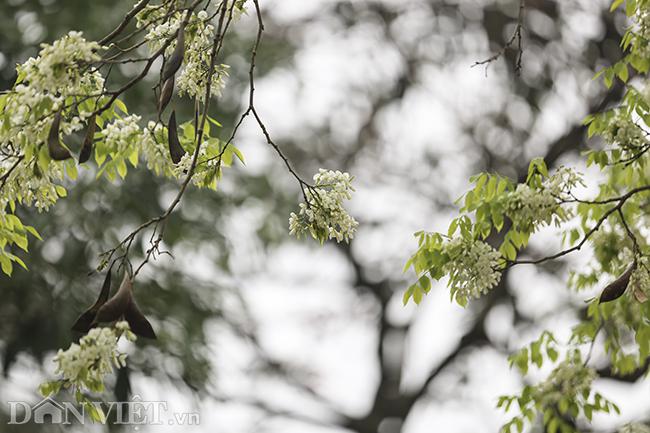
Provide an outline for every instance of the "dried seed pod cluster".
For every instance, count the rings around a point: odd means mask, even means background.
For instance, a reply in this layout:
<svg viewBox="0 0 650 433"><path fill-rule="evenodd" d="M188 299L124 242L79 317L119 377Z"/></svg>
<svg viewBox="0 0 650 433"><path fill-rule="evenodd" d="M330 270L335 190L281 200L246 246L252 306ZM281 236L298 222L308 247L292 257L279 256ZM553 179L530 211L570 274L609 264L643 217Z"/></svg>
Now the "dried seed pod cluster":
<svg viewBox="0 0 650 433"><path fill-rule="evenodd" d="M127 321L132 332L139 336L147 338L155 339L156 336L152 326L137 306L133 294L133 285L130 277L126 271L120 286L115 294L108 300L108 295L110 291L111 279L111 270L109 269L97 301L77 319L71 329L82 332L87 332L92 328L101 323L109 323L118 321L123 319Z"/></svg>

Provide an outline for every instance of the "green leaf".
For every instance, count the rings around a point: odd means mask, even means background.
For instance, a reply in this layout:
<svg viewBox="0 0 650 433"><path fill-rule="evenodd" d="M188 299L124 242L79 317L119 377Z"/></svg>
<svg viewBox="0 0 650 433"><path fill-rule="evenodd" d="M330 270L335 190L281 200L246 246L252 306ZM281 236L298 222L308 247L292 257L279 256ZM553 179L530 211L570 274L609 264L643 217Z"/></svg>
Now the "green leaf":
<svg viewBox="0 0 650 433"><path fill-rule="evenodd" d="M504 222L503 213L498 210L499 209L493 208L491 212L492 216L492 223L497 230L497 231L501 231Z"/></svg>
<svg viewBox="0 0 650 433"><path fill-rule="evenodd" d="M48 170L51 159L50 158L47 146L41 146L40 150L38 154L38 167L44 172Z"/></svg>
<svg viewBox="0 0 650 433"><path fill-rule="evenodd" d="M209 116L208 115L208 120L216 126L218 127L222 127L222 124L221 124L216 120L213 118Z"/></svg>
<svg viewBox="0 0 650 433"><path fill-rule="evenodd" d="M65 170L68 177L72 180L76 180L78 176L78 172L77 169L76 164L73 159L68 159L70 160L65 161Z"/></svg>
<svg viewBox="0 0 650 433"><path fill-rule="evenodd" d="M102 408L92 402L88 401L89 402L84 402L84 406L88 412L92 421L97 422L104 424L106 422L106 418Z"/></svg>
<svg viewBox="0 0 650 433"><path fill-rule="evenodd" d="M41 236L35 228L31 226L25 226L25 229L31 234L38 239L42 241L43 240Z"/></svg>
<svg viewBox="0 0 650 433"><path fill-rule="evenodd" d="M127 173L127 167L125 162L122 158L116 161L117 171L121 178L123 179L126 177Z"/></svg>
<svg viewBox="0 0 650 433"><path fill-rule="evenodd" d="M128 114L128 110L127 107L124 102L119 99L115 99L114 104L113 102L114 108L114 110L117 114L117 109L121 110L124 114Z"/></svg>
<svg viewBox="0 0 650 433"><path fill-rule="evenodd" d="M128 157L128 158L130 162L133 167L137 167L138 163L138 159L139 157L137 148L134 148L134 149Z"/></svg>
<svg viewBox="0 0 650 433"><path fill-rule="evenodd" d="M422 289L425 293L429 293L429 292L431 288L431 280L425 275L423 275L423 276L419 278L418 283Z"/></svg>
<svg viewBox="0 0 650 433"><path fill-rule="evenodd" d="M476 180L476 184L474 190L475 192L479 193L487 181L488 177L487 173L481 173Z"/></svg>
<svg viewBox="0 0 650 433"><path fill-rule="evenodd" d="M456 231L458 226L458 219L453 219L448 229L447 235L450 237L452 237Z"/></svg>
<svg viewBox="0 0 650 433"><path fill-rule="evenodd" d="M616 66L615 70L617 75L623 82L627 82L627 81L629 77L629 73L628 69L627 64L623 63L624 62L619 62Z"/></svg>
<svg viewBox="0 0 650 433"><path fill-rule="evenodd" d="M500 195L506 190L510 183L506 178L502 178L499 182L497 187L497 191L496 192L498 197Z"/></svg>
<svg viewBox="0 0 650 433"><path fill-rule="evenodd" d="M563 414L567 413L569 406L569 402L568 398L564 397L560 399L558 406L558 408L561 414Z"/></svg>
<svg viewBox="0 0 650 433"><path fill-rule="evenodd" d="M55 185L55 189L57 193L60 197L66 197L67 195L67 191L63 186L59 185Z"/></svg>
<svg viewBox="0 0 650 433"><path fill-rule="evenodd" d="M0 267L5 274L9 276L11 276L13 268L11 261L8 256L4 253L0 252Z"/></svg>
<svg viewBox="0 0 650 433"><path fill-rule="evenodd" d="M412 257L408 259L403 268L402 272L405 273L407 272L412 265L413 263L413 257Z"/></svg>
<svg viewBox="0 0 650 433"><path fill-rule="evenodd" d="M494 197L495 193L496 193L497 177L495 176L491 176L487 184L486 191L486 197L488 200Z"/></svg>
<svg viewBox="0 0 650 433"><path fill-rule="evenodd" d="M234 153L243 165L247 165L245 163L244 157L241 151L237 148L231 145L229 146L233 148L232 149Z"/></svg>
<svg viewBox="0 0 650 433"><path fill-rule="evenodd" d="M553 362L557 361L558 357L558 353L554 348L550 347L548 347L547 350L547 354L550 360Z"/></svg>
<svg viewBox="0 0 650 433"><path fill-rule="evenodd" d="M620 6L626 0L614 0L611 6L610 7L610 12L612 12Z"/></svg>
<svg viewBox="0 0 650 433"><path fill-rule="evenodd" d="M62 381L51 381L42 383L39 387L39 393L44 397L48 397L54 394L57 394L60 390L62 385Z"/></svg>
<svg viewBox="0 0 650 433"><path fill-rule="evenodd" d="M27 252L28 250L28 240L26 236L22 235L16 235L14 239L15 244L19 246L22 249Z"/></svg>
<svg viewBox="0 0 650 433"><path fill-rule="evenodd" d="M415 303L419 305L422 299L423 294L421 288L416 286L413 291L413 299Z"/></svg>
<svg viewBox="0 0 650 433"><path fill-rule="evenodd" d="M522 433L524 425L523 424L523 420L522 422L521 418L515 418L514 420L516 425L517 431L520 433Z"/></svg>
<svg viewBox="0 0 650 433"><path fill-rule="evenodd" d="M14 255L11 255L11 259L15 262L19 264L20 266L26 270L28 270L27 266L26 265L22 259ZM26 249L25 251L27 251Z"/></svg>
<svg viewBox="0 0 650 433"><path fill-rule="evenodd" d="M403 301L403 305L406 305L411 297L413 293L414 287L412 286L410 286L404 293L402 301Z"/></svg>
<svg viewBox="0 0 650 433"><path fill-rule="evenodd" d="M504 241L500 249L501 251L508 260L515 260L517 255L516 249L510 241Z"/></svg>
<svg viewBox="0 0 650 433"><path fill-rule="evenodd" d="M612 68L608 68L605 70L604 77L604 82L607 88L611 88L611 87L613 83L614 74L614 70Z"/></svg>

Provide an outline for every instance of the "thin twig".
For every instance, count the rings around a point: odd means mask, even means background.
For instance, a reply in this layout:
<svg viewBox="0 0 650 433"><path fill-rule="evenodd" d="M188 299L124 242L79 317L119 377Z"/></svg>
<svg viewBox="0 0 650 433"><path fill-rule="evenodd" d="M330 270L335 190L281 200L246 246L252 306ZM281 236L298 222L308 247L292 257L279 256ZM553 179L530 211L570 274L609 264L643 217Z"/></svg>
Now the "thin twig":
<svg viewBox="0 0 650 433"><path fill-rule="evenodd" d="M533 260L516 260L508 261L506 267L510 267L521 264L538 264L559 258L573 252L580 250L582 247L588 240L614 212L618 212L629 199L639 192L649 190L650 186L645 186L643 187L635 188L623 196L598 202L594 202L591 204L602 204L606 203L617 202L617 204L605 212L604 214L588 232L584 236L578 244L570 248L549 256Z"/></svg>
<svg viewBox="0 0 650 433"><path fill-rule="evenodd" d="M124 18L122 22L118 25L119 26L98 42L100 45L104 45L111 41L115 37L124 30L129 23L133 18L138 13L146 7L151 0L140 0L133 8Z"/></svg>
<svg viewBox="0 0 650 433"><path fill-rule="evenodd" d="M524 27L525 9L525 0L520 0L519 10L516 27L510 38L502 48L487 59L481 61L477 61L470 67L475 67L481 65L485 65L485 73L487 76L487 70L490 64L498 59L506 53L516 42L517 48L517 56L515 62L515 74L520 76L522 65L523 48L522 43L522 32Z"/></svg>

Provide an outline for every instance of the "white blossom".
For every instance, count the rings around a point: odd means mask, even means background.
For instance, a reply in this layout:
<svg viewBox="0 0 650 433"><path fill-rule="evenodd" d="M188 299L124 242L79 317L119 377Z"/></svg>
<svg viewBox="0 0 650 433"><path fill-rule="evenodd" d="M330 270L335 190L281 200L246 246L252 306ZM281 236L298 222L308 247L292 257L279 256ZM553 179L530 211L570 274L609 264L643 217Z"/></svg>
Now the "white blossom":
<svg viewBox="0 0 650 433"><path fill-rule="evenodd" d="M163 21L155 25L150 25L149 30L144 38L147 42L147 46L152 53L157 51L163 47L168 39L172 38L179 28L181 23L181 19L180 15ZM176 42L174 41L168 45L166 49L166 54L171 54L175 47Z"/></svg>
<svg viewBox="0 0 650 433"><path fill-rule="evenodd" d="M449 241L444 247L444 252L449 255L451 260L445 264L445 271L450 277L450 285L457 300L463 301L473 298L478 298L485 294L499 283L502 273L498 270L501 260L501 254L485 242L458 237Z"/></svg>
<svg viewBox="0 0 650 433"><path fill-rule="evenodd" d="M634 26L634 37L632 41L633 47L633 51L638 55L644 58L650 57L650 11L646 8L641 7L634 16L636 22Z"/></svg>
<svg viewBox="0 0 650 433"><path fill-rule="evenodd" d="M185 54L182 67L176 82L176 87L180 95L186 95L192 98L197 98L202 101L205 97L211 61L212 48L215 41L214 26L209 23L207 12L201 11L197 14L192 14L185 30ZM150 27L145 39L151 52L159 50L179 29L182 18L180 14L168 20L164 20L159 23L153 23L153 18L158 18L158 14L151 13L140 19L141 26L150 22ZM224 64L216 64L212 72L210 91L213 96L219 96L225 85L225 81L228 76L229 66ZM165 54L170 55L173 51L177 43L175 39L166 47Z"/></svg>
<svg viewBox="0 0 650 433"><path fill-rule="evenodd" d="M568 219L570 212L561 206L561 200L571 198L568 194L575 186L582 183L581 177L572 170L564 167L559 169L551 176L545 179L540 188L534 188L526 184L519 184L515 190L504 195L502 199L504 203L505 212L519 229L533 231L543 224L549 225L554 221L561 222Z"/></svg>
<svg viewBox="0 0 650 433"><path fill-rule="evenodd" d="M109 151L122 153L126 151L134 145L134 138L138 137L143 134L138 124L141 118L139 115L130 115L121 119L117 119L106 125L103 131L106 146Z"/></svg>
<svg viewBox="0 0 650 433"><path fill-rule="evenodd" d="M152 171L157 175L162 175L170 177L173 175L173 163L169 155L168 144L165 130L162 124L150 121L147 126L143 131L142 140L140 144L140 149L145 158L148 169Z"/></svg>
<svg viewBox="0 0 650 433"><path fill-rule="evenodd" d="M211 61L210 56L212 52L212 46L215 42L214 39L214 27L200 20L195 24L195 32L188 45L184 61L184 65L178 78L177 83L178 90L180 95L185 94L193 98L197 98L202 101L205 96ZM210 86L211 95L216 96L221 95L222 90L225 86L225 81L228 76L228 72L229 66L224 64L216 64L213 71Z"/></svg>
<svg viewBox="0 0 650 433"><path fill-rule="evenodd" d="M641 300L650 298L650 259L644 256L637 258L636 266L630 277L629 286L632 290L629 291L632 295Z"/></svg>
<svg viewBox="0 0 650 433"><path fill-rule="evenodd" d="M648 140L645 131L640 127L625 113L619 113L612 119L611 119L606 130L603 135L604 139L609 143L613 145L617 145L626 150L639 150L648 145Z"/></svg>
<svg viewBox="0 0 650 433"><path fill-rule="evenodd" d="M94 384L103 383L104 376L113 372L113 367L120 367L125 365L126 355L119 352L117 348L117 343L120 335L124 333L129 340L135 339L126 322L120 322L115 325L115 329L111 328L93 328L84 336L80 339L79 344L74 343L65 351L60 349L54 359L57 366L56 373L61 375L63 379L74 385L84 388L93 387Z"/></svg>
<svg viewBox="0 0 650 433"><path fill-rule="evenodd" d="M0 213L4 212L8 203L22 202L27 205L34 205L40 210L46 209L58 199L57 186L52 182L63 179L63 163L53 161L38 164L38 152L45 148L46 141L55 113L64 108L66 98L100 94L105 80L99 72L91 70L89 66L100 58L98 52L102 47L95 42L86 41L80 32L71 32L50 45L43 44L38 56L29 59L17 67L18 77L17 83L3 100L4 107L2 111L5 115L0 117L0 148L3 153L24 159L6 180L0 202ZM62 116L60 131L66 135L82 129L85 121L95 109L90 100L88 104L78 104L74 113ZM5 173L14 165L15 159L7 158L0 165L0 175Z"/></svg>
<svg viewBox="0 0 650 433"><path fill-rule="evenodd" d="M315 187L307 190L308 203L301 203L299 214L291 213L289 221L290 234L300 238L308 232L315 239L323 242L327 239L335 239L339 242L344 241L349 242L354 236L358 223L343 207L343 200L351 200L351 194L354 190L351 184L353 177L346 173L322 169L314 177Z"/></svg>
<svg viewBox="0 0 650 433"><path fill-rule="evenodd" d="M586 395L590 392L593 381L597 378L597 373L591 368L584 365L578 352L573 352L562 362L554 369L544 382L540 383L537 387L538 394L545 406L550 407L555 406L562 398L573 398Z"/></svg>
<svg viewBox="0 0 650 433"><path fill-rule="evenodd" d="M515 220L522 223L527 226L533 226L542 223L549 224L558 206L557 200L553 196L549 190L537 190L532 188L525 184L519 184L514 192L508 194L506 201L507 205L506 212L510 215L515 215Z"/></svg>

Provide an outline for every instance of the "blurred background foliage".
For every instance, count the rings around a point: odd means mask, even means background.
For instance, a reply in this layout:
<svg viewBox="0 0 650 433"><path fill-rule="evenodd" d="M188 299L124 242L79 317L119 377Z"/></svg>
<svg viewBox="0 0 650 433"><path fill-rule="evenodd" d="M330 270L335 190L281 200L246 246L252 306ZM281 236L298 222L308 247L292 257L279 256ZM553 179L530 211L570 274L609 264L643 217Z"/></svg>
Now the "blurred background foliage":
<svg viewBox="0 0 650 433"><path fill-rule="evenodd" d="M128 398L133 378L149 378L155 383L171 383L178 393L226 405L241 405L254 424L244 428L215 424L219 431L285 431L291 426L303 432L316 426L337 431L377 432L420 431L433 423L424 406L436 407L435 422L462 411L448 402L471 408L475 398L437 382L446 379L470 387L482 381L471 373L472 357L494 352L501 361L522 342L511 335L528 334L548 323L548 314L530 308L514 277L504 278L497 290L459 315L451 317L443 287L424 309L446 308L440 323L418 324L420 311L397 311L406 279L399 270L412 249L410 233L445 220L468 175L480 170L498 171L515 178L524 176L529 157L543 155L550 167L569 160L585 145L582 117L620 99L622 89L605 90L591 79L595 70L618 59L623 19L607 12L607 1L526 0L523 70L516 76L513 51L487 68L469 66L499 49L510 36L516 22L519 0L299 1L263 1L267 31L258 58L259 103L271 131L303 177L323 167L345 170L358 177L360 199L355 209L362 228L352 245L330 245L318 253L289 239L286 218L299 198L299 190L253 128L243 131L241 147L252 166L226 169L220 192L191 190L168 224L164 246L176 259L165 256L145 270L135 289L138 301L160 335L156 342L138 341L138 349L131 352L128 370L120 370L114 389L116 398ZM99 253L114 246L134 226L162 212L179 186L141 169L132 171L124 182L97 181L88 169L49 214L20 209L21 219L36 227L46 241L33 243L26 261L31 271L17 270L11 279L0 275L0 353L4 378L0 380L0 402L32 391L25 370L40 378L52 371L47 358L74 338L68 327L97 294L103 277L93 272ZM280 318L259 311L247 285L283 285L270 269L287 248L298 248L298 256L333 257L342 307L333 314L352 331L358 324L364 328L363 358L333 350L340 365L356 365L368 385L332 391L317 365L304 362L303 354L275 351L267 335ZM127 0L6 0L0 3L0 90L12 86L15 64L37 54L40 42L50 42L73 28L98 39L118 23L134 2ZM230 83L213 114L224 126L220 136L227 136L245 98L249 54L255 23L246 19L227 43L223 62L232 66ZM308 285L334 292L328 277L305 278L320 261L289 261L303 293L293 291L286 303L307 304ZM307 308L292 331L303 334L316 347L327 328L329 309ZM154 96L146 84L130 92L125 100L133 113L154 114ZM580 315L580 301L555 292L546 295L544 311ZM241 389L219 385L224 363L243 352ZM430 345L436 353L410 383L405 379L413 365L413 346ZM495 411L470 429L462 422L443 431L493 431L503 418ZM357 394L362 403L351 409L336 392ZM508 322L506 336L492 331L495 314ZM36 431L37 426L8 426L0 418L0 431ZM115 70L114 84L134 73L130 66ZM563 272L561 263L540 271L553 276ZM174 101L186 118L190 114L183 101ZM139 255L147 248L148 234L140 239ZM480 402L481 411L494 406L494 400ZM268 382L283 392L268 392Z"/></svg>

